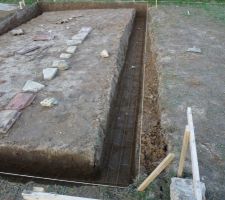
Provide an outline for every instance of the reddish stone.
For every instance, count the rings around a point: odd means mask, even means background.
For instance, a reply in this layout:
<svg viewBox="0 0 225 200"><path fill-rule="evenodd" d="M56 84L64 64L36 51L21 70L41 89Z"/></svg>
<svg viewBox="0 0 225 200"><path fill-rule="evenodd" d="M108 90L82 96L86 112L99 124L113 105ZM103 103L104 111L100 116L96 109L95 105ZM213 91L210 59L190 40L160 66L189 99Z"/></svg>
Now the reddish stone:
<svg viewBox="0 0 225 200"><path fill-rule="evenodd" d="M53 39L54 38L51 34L47 33L45 33L39 32L41 33L37 33L33 38L34 41L48 41Z"/></svg>
<svg viewBox="0 0 225 200"><path fill-rule="evenodd" d="M0 78L0 84L2 84L6 82L6 80L1 80Z"/></svg>
<svg viewBox="0 0 225 200"><path fill-rule="evenodd" d="M30 105L33 101L36 96L35 94L31 93L21 93L23 92L16 94L14 97L5 108L5 109L12 110L21 110Z"/></svg>

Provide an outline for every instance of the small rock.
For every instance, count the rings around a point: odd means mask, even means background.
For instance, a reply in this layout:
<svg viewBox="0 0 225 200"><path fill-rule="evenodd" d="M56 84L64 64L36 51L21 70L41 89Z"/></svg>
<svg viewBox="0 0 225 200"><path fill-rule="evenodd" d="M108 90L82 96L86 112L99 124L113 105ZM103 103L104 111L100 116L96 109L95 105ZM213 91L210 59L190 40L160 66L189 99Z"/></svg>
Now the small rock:
<svg viewBox="0 0 225 200"><path fill-rule="evenodd" d="M68 46L72 46L77 45L82 43L82 40L67 40L66 43Z"/></svg>
<svg viewBox="0 0 225 200"><path fill-rule="evenodd" d="M47 68L43 69L43 74L44 80L52 80L55 76L58 70L58 68Z"/></svg>
<svg viewBox="0 0 225 200"><path fill-rule="evenodd" d="M53 107L53 106L58 104L58 101L54 98L47 98L40 102L41 105L45 107Z"/></svg>
<svg viewBox="0 0 225 200"><path fill-rule="evenodd" d="M100 53L101 57L106 58L110 57L109 56L109 54L107 50L104 50Z"/></svg>
<svg viewBox="0 0 225 200"><path fill-rule="evenodd" d="M187 10L187 15L190 16L190 12L191 11Z"/></svg>
<svg viewBox="0 0 225 200"><path fill-rule="evenodd" d="M66 52L71 54L75 53L75 52L77 48L77 46L69 46L66 50Z"/></svg>
<svg viewBox="0 0 225 200"><path fill-rule="evenodd" d="M26 92L37 92L44 88L45 86L39 83L34 81L28 80L25 84L23 88L23 91Z"/></svg>
<svg viewBox="0 0 225 200"><path fill-rule="evenodd" d="M135 66L131 66L130 69L135 69L137 67Z"/></svg>
<svg viewBox="0 0 225 200"><path fill-rule="evenodd" d="M21 113L16 110L3 110L1 111L0 112L0 133L7 133L7 132L15 122L17 120Z"/></svg>
<svg viewBox="0 0 225 200"><path fill-rule="evenodd" d="M73 36L72 39L73 40L78 40L79 42L79 40L83 42L87 36L89 34L86 32L83 32L79 33Z"/></svg>
<svg viewBox="0 0 225 200"><path fill-rule="evenodd" d="M193 183L192 179L188 179L178 178L175 177L171 179L170 192L170 199L173 200L191 200L195 199L194 193L193 190ZM205 190L206 192L205 184L201 182L201 188L203 200L205 200Z"/></svg>
<svg viewBox="0 0 225 200"><path fill-rule="evenodd" d="M202 52L201 49L194 46L192 48L188 48L187 51L187 52L200 53Z"/></svg>
<svg viewBox="0 0 225 200"><path fill-rule="evenodd" d="M23 29L12 29L14 30L10 31L12 35L16 36L17 35L23 35L24 33Z"/></svg>
<svg viewBox="0 0 225 200"><path fill-rule="evenodd" d="M73 54L66 53L62 53L60 56L60 58L67 59L71 57L72 55Z"/></svg>
<svg viewBox="0 0 225 200"><path fill-rule="evenodd" d="M64 60L56 60L58 61L54 61L52 66L55 67L56 67L60 70L66 70L70 68L70 67L66 61Z"/></svg>

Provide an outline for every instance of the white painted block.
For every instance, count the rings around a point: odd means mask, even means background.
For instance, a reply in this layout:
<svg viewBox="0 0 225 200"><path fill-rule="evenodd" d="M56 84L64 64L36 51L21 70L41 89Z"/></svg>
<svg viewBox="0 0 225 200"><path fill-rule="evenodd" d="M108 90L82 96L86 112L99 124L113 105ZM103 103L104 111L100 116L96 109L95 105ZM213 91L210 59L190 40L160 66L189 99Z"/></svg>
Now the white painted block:
<svg viewBox="0 0 225 200"><path fill-rule="evenodd" d="M60 70L66 70L70 68L70 67L66 61L64 60L57 60L53 62L52 67L56 67Z"/></svg>

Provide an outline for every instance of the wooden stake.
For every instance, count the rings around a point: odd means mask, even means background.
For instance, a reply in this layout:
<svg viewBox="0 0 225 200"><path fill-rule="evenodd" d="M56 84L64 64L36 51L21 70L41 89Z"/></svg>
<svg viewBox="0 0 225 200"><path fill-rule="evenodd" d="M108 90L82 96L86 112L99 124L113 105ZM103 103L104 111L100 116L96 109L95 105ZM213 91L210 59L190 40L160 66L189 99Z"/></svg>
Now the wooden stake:
<svg viewBox="0 0 225 200"><path fill-rule="evenodd" d="M184 165L187 153L189 141L189 136L190 134L189 129L187 124L185 130L184 134L182 148L180 157L179 166L177 174L178 177L182 177L183 173Z"/></svg>
<svg viewBox="0 0 225 200"><path fill-rule="evenodd" d="M188 107L187 110L188 125L190 133L190 141L189 139L190 144L191 158L192 166L193 182L193 186L196 200L202 200L202 195L201 191L200 178L198 162L197 152L195 138L194 127L193 123L192 112L190 107Z"/></svg>
<svg viewBox="0 0 225 200"><path fill-rule="evenodd" d="M165 159L164 157L164 159L156 168L144 181L138 188L138 191L142 192L143 191L144 191L149 184L153 181L154 181L155 178L168 166L175 157L176 156L172 153L169 153Z"/></svg>

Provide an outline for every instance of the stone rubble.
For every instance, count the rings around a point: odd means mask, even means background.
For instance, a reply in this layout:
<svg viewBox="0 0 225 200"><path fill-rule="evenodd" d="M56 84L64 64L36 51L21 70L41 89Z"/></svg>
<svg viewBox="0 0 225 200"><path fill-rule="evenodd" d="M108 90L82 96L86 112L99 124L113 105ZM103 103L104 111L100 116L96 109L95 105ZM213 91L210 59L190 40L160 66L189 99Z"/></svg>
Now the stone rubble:
<svg viewBox="0 0 225 200"><path fill-rule="evenodd" d="M191 48L189 48L186 50L187 52L200 53L202 52L201 49L194 46Z"/></svg>

